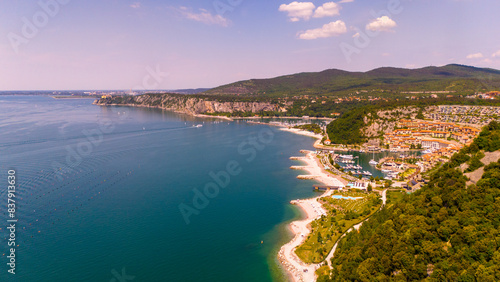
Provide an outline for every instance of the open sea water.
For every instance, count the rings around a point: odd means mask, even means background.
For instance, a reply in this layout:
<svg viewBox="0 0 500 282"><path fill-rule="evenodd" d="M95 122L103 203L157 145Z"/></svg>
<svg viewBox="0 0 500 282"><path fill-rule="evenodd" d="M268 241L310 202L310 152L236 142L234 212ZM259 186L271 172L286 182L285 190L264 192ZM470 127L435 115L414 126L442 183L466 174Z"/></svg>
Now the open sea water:
<svg viewBox="0 0 500 282"><path fill-rule="evenodd" d="M285 281L276 259L279 247L291 238L286 228L287 223L301 216L299 211L289 204L289 200L314 196L312 181L297 180L296 176L305 172L288 169L293 165L300 165L288 157L299 156L300 149L312 149L313 139L280 131L273 127L212 119L201 119L155 109L124 107L103 107L92 105L92 99L55 99L44 96L0 96L0 281ZM8 170L14 170L16 179L15 204L15 275L9 273L10 237L8 203Z"/></svg>

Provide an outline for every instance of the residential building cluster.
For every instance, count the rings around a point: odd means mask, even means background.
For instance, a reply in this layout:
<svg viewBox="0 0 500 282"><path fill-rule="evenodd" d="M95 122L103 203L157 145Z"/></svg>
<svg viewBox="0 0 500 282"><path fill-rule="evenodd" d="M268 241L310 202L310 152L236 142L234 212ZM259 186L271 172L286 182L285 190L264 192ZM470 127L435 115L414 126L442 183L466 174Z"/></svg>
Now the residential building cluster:
<svg viewBox="0 0 500 282"><path fill-rule="evenodd" d="M480 129L469 126L464 126L456 124L443 122L435 122L419 120L402 120L397 123L397 129L384 135L384 142L391 150L400 151L405 151L411 148L424 148L427 152L422 157L422 164L426 169L434 166L437 161L450 157L464 146L472 143L474 138L480 133Z"/></svg>
<svg viewBox="0 0 500 282"><path fill-rule="evenodd" d="M474 127L468 126L462 126L457 124L442 122L435 122L416 120L402 120L396 124L397 129L384 135L385 144L390 146L390 148L401 149L409 148L412 145L417 146L419 145L423 148L429 148L438 149L453 146L460 146L470 143L480 132L480 130Z"/></svg>
<svg viewBox="0 0 500 282"><path fill-rule="evenodd" d="M445 122L454 123L473 124L477 126L483 126L489 123L494 120L500 121L500 107L490 106L440 106L438 107L432 107L427 109L424 116L429 119Z"/></svg>
<svg viewBox="0 0 500 282"><path fill-rule="evenodd" d="M466 98L470 98L473 99L477 98L482 99L493 100L500 96L500 91L489 91L491 92L481 93L475 93L477 94L467 96Z"/></svg>

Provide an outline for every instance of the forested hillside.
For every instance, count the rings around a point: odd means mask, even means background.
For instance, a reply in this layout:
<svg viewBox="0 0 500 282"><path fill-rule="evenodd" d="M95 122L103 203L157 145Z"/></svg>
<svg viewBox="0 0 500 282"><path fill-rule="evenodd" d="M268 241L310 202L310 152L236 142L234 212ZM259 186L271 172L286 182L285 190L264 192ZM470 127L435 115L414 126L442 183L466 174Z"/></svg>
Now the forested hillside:
<svg viewBox="0 0 500 282"><path fill-rule="evenodd" d="M316 96L320 95L331 96L340 96L355 92L361 95L368 95L387 98L391 98L409 96L403 92L416 91L448 91L452 94L468 94L492 88L500 88L500 71L498 70L452 64L440 67L426 67L418 69L408 69L384 67L365 72L351 72L333 69L317 72L301 73L266 79L254 79L237 82L217 87L203 93L211 95L252 95L274 97L280 97L302 95Z"/></svg>
<svg viewBox="0 0 500 282"><path fill-rule="evenodd" d="M330 123L327 127L327 132L330 139L332 143L337 144L344 144L348 145L355 144L359 144L364 142L365 138L362 134L361 130L365 125L364 118L371 107L360 107L352 110L346 113L340 118Z"/></svg>
<svg viewBox="0 0 500 282"><path fill-rule="evenodd" d="M321 276L318 281L416 281L420 280L439 281L500 281L500 163L495 162L486 166L481 180L475 185L466 186L467 179L457 167L467 161L467 156L482 149L489 151L498 148L500 124L493 122L483 130L471 147L465 149L448 163L440 167L431 177L429 184L414 194L404 196L402 200L376 214L361 227L359 233L351 232L340 242L332 262L333 268L330 276Z"/></svg>

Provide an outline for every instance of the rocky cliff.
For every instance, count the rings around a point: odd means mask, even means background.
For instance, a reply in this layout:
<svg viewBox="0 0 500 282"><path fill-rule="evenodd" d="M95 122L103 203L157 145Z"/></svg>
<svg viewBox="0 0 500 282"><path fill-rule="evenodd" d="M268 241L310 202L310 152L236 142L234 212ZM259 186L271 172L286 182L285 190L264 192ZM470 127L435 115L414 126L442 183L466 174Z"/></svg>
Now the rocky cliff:
<svg viewBox="0 0 500 282"><path fill-rule="evenodd" d="M371 113L364 117L364 122L366 126L362 130L363 135L368 138L376 138L381 136L386 133L392 132L395 128L397 123L402 119L414 119L419 111L419 107L410 106L406 107L399 107L395 109L389 110L379 110L374 117Z"/></svg>
<svg viewBox="0 0 500 282"><path fill-rule="evenodd" d="M204 98L197 96L196 97L183 95L167 94L147 94L145 95L102 98L95 101L94 104L101 105L120 105L135 106L152 107L195 115L196 114L228 113L241 112L249 112L256 113L264 111L267 112L271 111L286 112L286 106L281 106L268 102L236 101L221 101L211 97Z"/></svg>

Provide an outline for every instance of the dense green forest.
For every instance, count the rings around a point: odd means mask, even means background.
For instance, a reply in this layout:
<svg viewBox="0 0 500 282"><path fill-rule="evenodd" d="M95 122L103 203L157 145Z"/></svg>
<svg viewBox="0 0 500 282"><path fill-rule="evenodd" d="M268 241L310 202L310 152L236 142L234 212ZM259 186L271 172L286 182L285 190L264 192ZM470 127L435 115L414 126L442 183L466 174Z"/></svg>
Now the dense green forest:
<svg viewBox="0 0 500 282"><path fill-rule="evenodd" d="M332 262L331 276L322 275L317 281L412 281L417 280L442 281L500 281L500 163L494 162L485 167L482 179L475 185L466 186L467 178L456 167L469 160L463 156L482 150L490 151L496 149L500 132L500 125L493 121L489 126L485 127L481 134L470 147L466 148L452 158L449 163L443 165L432 174L429 183L420 190L410 195L406 195L400 200L376 214L360 228L359 233L351 232L340 242Z"/></svg>
<svg viewBox="0 0 500 282"><path fill-rule="evenodd" d="M365 126L364 119L370 107L361 107L352 110L346 113L340 118L330 123L327 127L327 132L330 139L332 143L337 144L345 144L347 145L364 143L365 139L360 130Z"/></svg>

